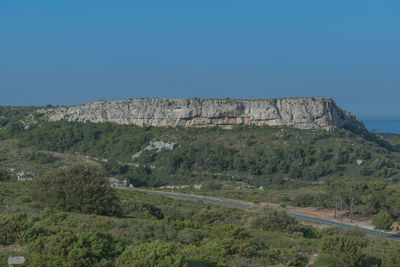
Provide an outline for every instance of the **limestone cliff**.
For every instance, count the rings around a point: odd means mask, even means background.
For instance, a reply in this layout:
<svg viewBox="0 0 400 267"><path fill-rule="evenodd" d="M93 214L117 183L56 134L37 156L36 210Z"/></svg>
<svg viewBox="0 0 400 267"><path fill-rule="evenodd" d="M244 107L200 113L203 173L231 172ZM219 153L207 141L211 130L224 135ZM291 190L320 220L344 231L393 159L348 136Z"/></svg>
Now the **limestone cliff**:
<svg viewBox="0 0 400 267"><path fill-rule="evenodd" d="M364 125L352 114L339 108L331 98L291 98L247 100L213 99L208 100L202 99L162 98L141 98L139 99L104 101L96 101L81 105L44 109L40 110L48 120L55 121L64 119L69 121L112 122L120 124L133 124L141 126L220 126L229 127L233 125L250 125L291 126L302 129L325 129L330 130L348 127L365 129Z"/></svg>

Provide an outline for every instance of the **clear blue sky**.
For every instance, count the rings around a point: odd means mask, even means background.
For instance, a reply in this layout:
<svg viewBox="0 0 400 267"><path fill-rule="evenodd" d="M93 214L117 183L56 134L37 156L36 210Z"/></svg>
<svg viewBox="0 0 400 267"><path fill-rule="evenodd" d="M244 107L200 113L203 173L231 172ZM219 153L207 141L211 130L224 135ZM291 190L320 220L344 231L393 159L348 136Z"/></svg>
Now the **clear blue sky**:
<svg viewBox="0 0 400 267"><path fill-rule="evenodd" d="M118 99L143 97L260 98L304 96L332 96L339 105L358 115L400 115L400 14L400 1L305 0L245 1L226 0L176 1L131 1L71 0L65 1L47 0L0 0L0 105L64 105L77 104L100 99Z"/></svg>

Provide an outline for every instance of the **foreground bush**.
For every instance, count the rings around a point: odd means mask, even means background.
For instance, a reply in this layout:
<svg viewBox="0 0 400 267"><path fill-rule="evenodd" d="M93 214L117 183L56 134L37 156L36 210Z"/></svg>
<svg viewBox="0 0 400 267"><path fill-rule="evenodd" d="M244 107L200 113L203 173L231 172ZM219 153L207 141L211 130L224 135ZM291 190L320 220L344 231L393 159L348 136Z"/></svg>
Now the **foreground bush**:
<svg viewBox="0 0 400 267"><path fill-rule="evenodd" d="M362 237L357 237L349 236L341 234L336 234L331 236L327 236L323 239L322 250L325 253L327 253L335 257L341 261L345 266L361 266L361 260L364 255L362 250L368 245L368 240Z"/></svg>
<svg viewBox="0 0 400 267"><path fill-rule="evenodd" d="M400 266L400 247L395 243L393 243L389 248L387 252L383 255L382 260L382 266L389 267L391 267Z"/></svg>
<svg viewBox="0 0 400 267"><path fill-rule="evenodd" d="M273 259L275 259L276 263L280 263L285 265L286 266L305 266L307 263L307 259L300 254L299 251L293 248L287 249L289 248L273 248L275 249L271 249L270 254L269 256Z"/></svg>
<svg viewBox="0 0 400 267"><path fill-rule="evenodd" d="M275 231L292 232L301 231L301 226L298 220L292 217L288 216L285 212L281 211L271 210L266 210L261 212L260 212L251 216L248 222L251 228L258 229L266 231Z"/></svg>
<svg viewBox="0 0 400 267"><path fill-rule="evenodd" d="M315 267L340 267L341 265L340 261L335 257L327 254L320 254L314 264Z"/></svg>
<svg viewBox="0 0 400 267"><path fill-rule="evenodd" d="M30 228L30 223L27 219L27 215L24 213L16 213L18 214L6 215L1 215L0 218L0 245L10 245L17 241L21 232L26 229Z"/></svg>
<svg viewBox="0 0 400 267"><path fill-rule="evenodd" d="M138 246L127 249L117 258L115 266L144 266L184 266L184 257L181 255L176 253L176 247L170 243L163 242L158 240L149 243L145 243Z"/></svg>

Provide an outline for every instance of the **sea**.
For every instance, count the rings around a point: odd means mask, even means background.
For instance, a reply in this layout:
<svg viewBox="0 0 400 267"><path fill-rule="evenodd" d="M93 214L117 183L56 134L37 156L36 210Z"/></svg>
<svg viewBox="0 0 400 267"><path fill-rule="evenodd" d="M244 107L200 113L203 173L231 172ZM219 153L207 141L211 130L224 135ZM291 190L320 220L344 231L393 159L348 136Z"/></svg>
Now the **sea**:
<svg viewBox="0 0 400 267"><path fill-rule="evenodd" d="M360 117L361 121L364 123L368 130L376 129L375 130L376 132L381 133L389 133L400 134L400 117L375 116L371 116L369 117Z"/></svg>

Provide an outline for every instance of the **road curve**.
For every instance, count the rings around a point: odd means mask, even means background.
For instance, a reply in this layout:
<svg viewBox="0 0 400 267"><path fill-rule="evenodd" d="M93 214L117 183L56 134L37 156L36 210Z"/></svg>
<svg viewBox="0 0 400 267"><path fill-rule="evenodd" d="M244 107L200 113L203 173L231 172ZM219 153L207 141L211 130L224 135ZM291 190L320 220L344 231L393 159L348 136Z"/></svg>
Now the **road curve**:
<svg viewBox="0 0 400 267"><path fill-rule="evenodd" d="M255 210L261 210L261 208L252 206L245 204L241 204L228 201L224 200L210 199L212 198L194 196L180 195L163 192L140 190L142 192L149 194L160 194L168 197L181 199L198 201L199 200L204 202L209 203L227 206L233 207L250 209ZM288 215L296 218L300 220L307 221L316 222L324 225L340 227L340 228L349 229L354 227L354 225L321 219L316 217L312 217L294 213L287 212ZM359 225L359 229L360 229L367 234L376 236L380 236L396 240L400 240L400 235L396 234L381 232L375 230L364 228Z"/></svg>

